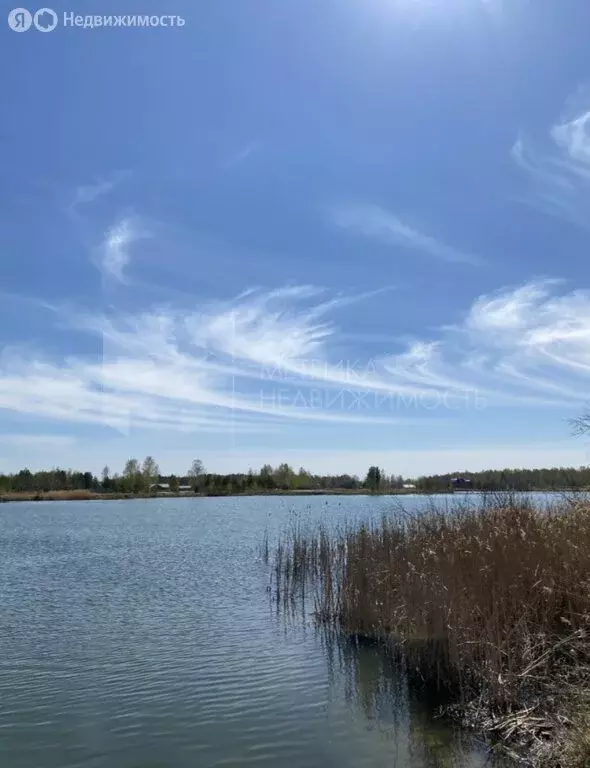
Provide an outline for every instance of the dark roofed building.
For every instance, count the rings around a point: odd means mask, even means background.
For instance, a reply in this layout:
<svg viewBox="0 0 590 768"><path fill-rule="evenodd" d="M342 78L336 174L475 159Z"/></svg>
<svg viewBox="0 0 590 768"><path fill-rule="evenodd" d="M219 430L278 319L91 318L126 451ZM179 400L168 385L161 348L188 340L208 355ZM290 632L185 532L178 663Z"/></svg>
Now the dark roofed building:
<svg viewBox="0 0 590 768"><path fill-rule="evenodd" d="M451 479L451 487L455 489L467 489L467 490L472 488L472 480L467 478L459 477Z"/></svg>

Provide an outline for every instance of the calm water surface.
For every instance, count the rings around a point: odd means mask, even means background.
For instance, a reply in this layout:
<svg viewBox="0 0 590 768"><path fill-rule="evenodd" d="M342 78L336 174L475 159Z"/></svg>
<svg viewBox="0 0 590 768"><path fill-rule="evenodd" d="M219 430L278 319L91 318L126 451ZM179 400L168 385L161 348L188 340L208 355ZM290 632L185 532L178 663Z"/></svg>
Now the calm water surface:
<svg viewBox="0 0 590 768"><path fill-rule="evenodd" d="M127 768L243 766L410 768L491 766L480 750L462 744L444 723L432 720L427 702L414 701L379 651L338 644L328 647L310 625L285 626L272 610L266 590L269 572L256 553L264 531L278 532L294 513L335 521L386 509L392 500L361 497L261 497L257 498L3 504L0 509L0 763L8 768ZM418 497L404 499L406 506L419 506L425 501Z"/></svg>

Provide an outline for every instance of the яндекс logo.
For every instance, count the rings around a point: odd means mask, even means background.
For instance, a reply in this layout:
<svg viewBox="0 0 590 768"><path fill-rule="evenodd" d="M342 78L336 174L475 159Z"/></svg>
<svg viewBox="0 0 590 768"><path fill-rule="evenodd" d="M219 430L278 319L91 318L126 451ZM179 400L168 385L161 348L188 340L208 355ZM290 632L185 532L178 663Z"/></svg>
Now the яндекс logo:
<svg viewBox="0 0 590 768"><path fill-rule="evenodd" d="M33 25L39 32L49 32L54 30L58 24L58 16L56 12L49 8L42 8L38 10L33 14L28 10L24 8L15 8L8 13L8 25L13 31L20 32L24 32L29 30Z"/></svg>

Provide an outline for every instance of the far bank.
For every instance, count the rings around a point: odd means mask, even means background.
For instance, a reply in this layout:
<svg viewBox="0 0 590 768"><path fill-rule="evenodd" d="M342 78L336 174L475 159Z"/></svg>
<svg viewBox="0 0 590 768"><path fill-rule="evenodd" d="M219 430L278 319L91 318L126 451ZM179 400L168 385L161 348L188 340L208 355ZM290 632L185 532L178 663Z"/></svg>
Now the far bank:
<svg viewBox="0 0 590 768"><path fill-rule="evenodd" d="M327 489L295 490L269 489L248 491L238 493L210 492L206 493L176 492L169 491L154 493L115 493L74 490L39 492L10 492L0 495L0 502L35 501L73 501L92 500L96 501L115 500L130 500L160 498L201 498L224 497L289 496L390 496L420 495L424 496L437 495L444 493L453 494L453 490L428 492L412 490L394 490L370 492L365 489Z"/></svg>

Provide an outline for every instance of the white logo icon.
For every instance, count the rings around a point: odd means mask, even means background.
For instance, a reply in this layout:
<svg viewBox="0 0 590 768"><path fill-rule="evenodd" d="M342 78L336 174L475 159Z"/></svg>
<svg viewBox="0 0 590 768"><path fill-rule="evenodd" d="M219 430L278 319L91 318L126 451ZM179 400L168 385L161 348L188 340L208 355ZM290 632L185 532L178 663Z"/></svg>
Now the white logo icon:
<svg viewBox="0 0 590 768"><path fill-rule="evenodd" d="M38 10L34 15L33 23L38 31L45 32L49 32L54 30L58 23L58 18L56 12L49 8L43 8Z"/></svg>
<svg viewBox="0 0 590 768"><path fill-rule="evenodd" d="M10 11L8 15L8 24L11 29L16 32L25 32L31 27L32 21L32 15L26 8L17 8Z"/></svg>
<svg viewBox="0 0 590 768"><path fill-rule="evenodd" d="M55 11L49 8L42 8L38 10L32 16L31 12L24 8L17 8L10 11L8 15L8 25L13 31L20 32L28 31L32 25L40 32L49 32L54 30L58 24L58 17Z"/></svg>

